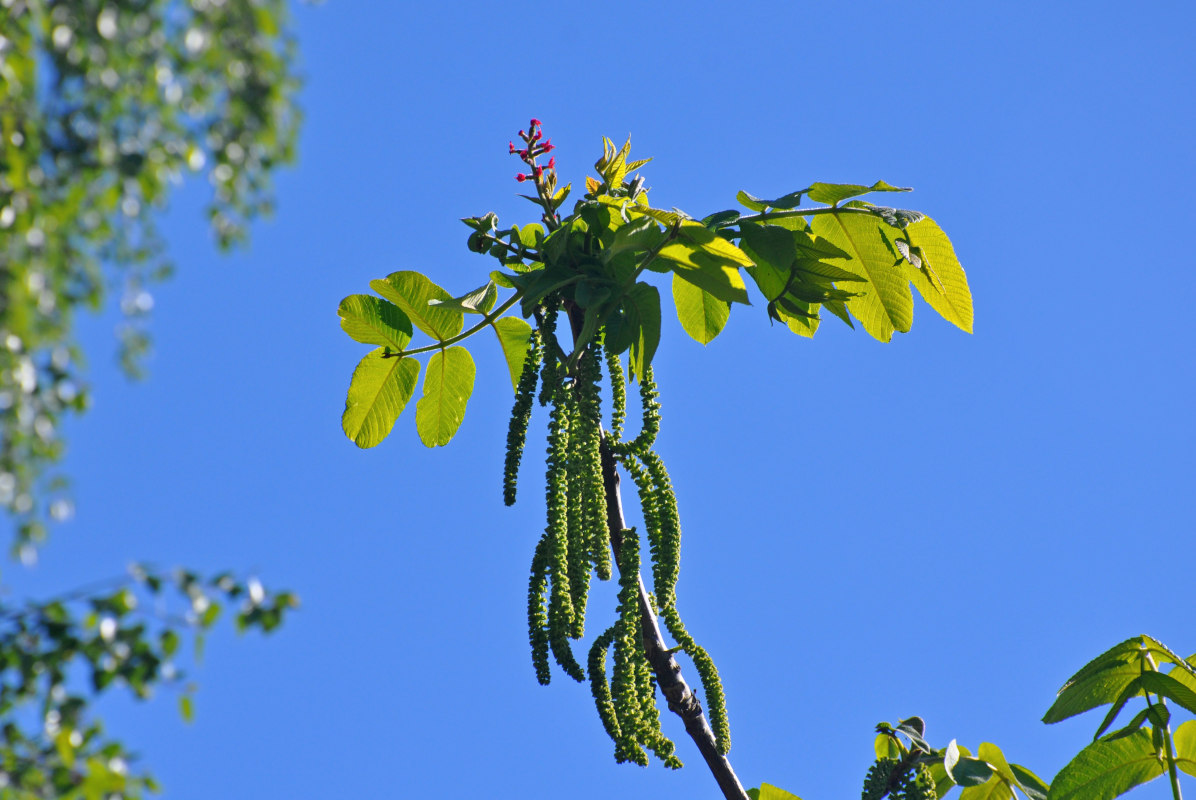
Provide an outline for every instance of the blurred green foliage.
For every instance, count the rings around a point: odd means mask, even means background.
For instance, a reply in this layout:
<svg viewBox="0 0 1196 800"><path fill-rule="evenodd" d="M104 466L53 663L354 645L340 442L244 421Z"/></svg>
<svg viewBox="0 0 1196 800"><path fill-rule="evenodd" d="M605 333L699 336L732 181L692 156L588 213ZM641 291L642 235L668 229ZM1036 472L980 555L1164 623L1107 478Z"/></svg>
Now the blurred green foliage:
<svg viewBox="0 0 1196 800"><path fill-rule="evenodd" d="M125 317L119 332L121 364L134 376L149 345L145 323L154 302L149 288L171 272L154 218L185 173L205 174L214 189L206 214L221 249L245 240L247 221L271 209L271 172L293 158L297 126L295 52L284 0L0 0L0 503L17 521L14 548L29 557L46 532L46 520L70 515L64 479L51 473L64 448L59 431L65 415L87 409L89 393L83 378L83 353L73 328L79 307L98 308L114 294Z"/></svg>

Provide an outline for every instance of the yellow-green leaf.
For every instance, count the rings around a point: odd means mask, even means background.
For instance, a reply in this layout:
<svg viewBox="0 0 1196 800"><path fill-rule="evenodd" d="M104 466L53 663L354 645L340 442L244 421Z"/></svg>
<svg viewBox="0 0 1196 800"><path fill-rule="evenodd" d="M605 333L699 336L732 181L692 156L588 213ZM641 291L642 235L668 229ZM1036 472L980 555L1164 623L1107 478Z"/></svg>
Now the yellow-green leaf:
<svg viewBox="0 0 1196 800"><path fill-rule="evenodd" d="M699 222L687 220L682 221L677 235L680 239L696 245L706 252L718 257L742 266L750 266L754 263L751 258L732 242L722 237Z"/></svg>
<svg viewBox="0 0 1196 800"><path fill-rule="evenodd" d="M403 350L412 337L412 325L407 316L394 303L369 295L352 295L343 299L338 308L342 328L351 338L363 343L385 346L397 351Z"/></svg>
<svg viewBox="0 0 1196 800"><path fill-rule="evenodd" d="M924 266L921 270L906 261L904 267L905 273L927 303L946 319L968 333L973 331L973 312L972 299L966 276L957 258L949 238L931 218L925 217L907 227L906 231L913 245L920 248Z"/></svg>
<svg viewBox="0 0 1196 800"><path fill-rule="evenodd" d="M1180 725L1173 735L1173 742L1176 752L1176 765L1189 775L1196 776L1196 720L1189 720Z"/></svg>
<svg viewBox="0 0 1196 800"><path fill-rule="evenodd" d="M721 331L729 318L730 307L729 303L713 296L675 273L672 284L672 290L678 317L685 331L694 339L704 345L710 343Z"/></svg>
<svg viewBox="0 0 1196 800"><path fill-rule="evenodd" d="M463 325L463 314L459 311L427 305L429 300L451 301L453 296L422 274L414 271L398 271L384 278L371 281L370 286L379 294L396 304L420 330L439 341L443 341L461 332Z"/></svg>
<svg viewBox="0 0 1196 800"><path fill-rule="evenodd" d="M507 363L513 388L517 389L530 341L531 327L526 321L517 317L504 317L492 323Z"/></svg>
<svg viewBox="0 0 1196 800"><path fill-rule="evenodd" d="M342 420L343 431L361 448L375 447L388 435L395 421L413 394L419 374L419 363L411 358L383 358L384 348L378 348L365 356L355 369L348 392Z"/></svg>
<svg viewBox="0 0 1196 800"><path fill-rule="evenodd" d="M445 446L454 436L464 418L467 402L473 390L476 369L472 357L465 348L457 346L436 353L429 359L423 389L423 395L416 405L416 426L422 442L428 447Z"/></svg>
<svg viewBox="0 0 1196 800"><path fill-rule="evenodd" d="M801 800L801 798L787 791L766 783L762 783L759 789L758 800Z"/></svg>
<svg viewBox="0 0 1196 800"><path fill-rule="evenodd" d="M1121 738L1091 743L1061 769L1052 782L1048 796L1049 800L1112 800L1134 787L1150 781L1164 774L1164 765L1157 753L1150 734L1142 729Z"/></svg>
<svg viewBox="0 0 1196 800"><path fill-rule="evenodd" d="M847 300L847 307L873 337L881 341L890 341L894 331L906 332L911 328L913 316L913 299L909 284L910 280L902 265L906 263L889 241L889 227L874 216L851 212L837 213L815 216L812 222L813 231L850 255L851 259L824 259L829 263L865 279L867 283L852 283L851 290L863 293Z"/></svg>

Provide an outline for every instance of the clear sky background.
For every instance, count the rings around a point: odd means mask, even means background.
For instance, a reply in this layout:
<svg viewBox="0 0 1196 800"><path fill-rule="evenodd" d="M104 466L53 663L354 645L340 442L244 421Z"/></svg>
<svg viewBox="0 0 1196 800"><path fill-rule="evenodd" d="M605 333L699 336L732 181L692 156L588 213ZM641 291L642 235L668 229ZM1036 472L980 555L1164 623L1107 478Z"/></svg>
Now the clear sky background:
<svg viewBox="0 0 1196 800"><path fill-rule="evenodd" d="M179 195L165 222L180 275L157 292L150 380L131 386L113 365L115 315L85 319L96 407L68 430L77 517L55 531L36 568L3 567L9 592L46 596L140 561L255 572L270 586L298 590L304 605L274 637L215 635L199 670L195 724L183 725L174 700L103 702L111 730L141 752L173 799L380 797L717 798L717 789L674 717L665 722L688 766L680 772L615 764L586 688L561 677L540 688L531 667L525 625L527 566L543 523L542 466L530 444L518 506L502 507L500 477L511 388L497 346L480 341L476 391L460 433L447 449L423 448L409 408L383 446L360 452L339 429L352 368L367 349L339 331L337 302L396 269L420 269L455 293L481 284L493 261L467 252L461 217L495 210L504 224L533 221L536 209L519 198L506 142L533 116L543 119L562 179L580 185L608 137L631 137L655 204L702 215L733 206L738 189L769 198L821 181L913 185L900 204L931 214L952 238L975 295L975 335L962 334L919 301L912 332L884 346L830 318L812 342L767 323L763 303L734 309L727 331L705 348L687 338L667 306L657 369L665 417L659 444L678 491L684 534L679 602L691 630L716 659L727 687L735 767L747 787L767 780L811 800L857 797L877 721L924 715L933 744L992 742L1048 780L1093 734L1098 714L1049 727L1039 721L1063 681L1091 657L1131 635L1148 632L1185 654L1196 650L1191 583L1196 544L1192 215L1196 81L1192 4L1175 3L706 3L500 4L341 2L296 8L307 114L297 167L280 175L278 216L255 227L250 250L218 257L200 216L208 186L192 185ZM614 603L600 591L589 627L600 631ZM1170 796L1161 781L1134 796Z"/></svg>

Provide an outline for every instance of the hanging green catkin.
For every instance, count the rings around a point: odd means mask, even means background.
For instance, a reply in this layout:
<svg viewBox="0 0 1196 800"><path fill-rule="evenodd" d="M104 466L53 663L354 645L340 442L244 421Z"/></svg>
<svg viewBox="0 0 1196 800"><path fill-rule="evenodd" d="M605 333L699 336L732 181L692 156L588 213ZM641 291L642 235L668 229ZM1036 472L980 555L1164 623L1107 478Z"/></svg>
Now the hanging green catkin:
<svg viewBox="0 0 1196 800"><path fill-rule="evenodd" d="M662 557L661 544L664 538L661 529L661 514L658 505L658 492L649 472L634 457L628 456L621 461L635 485L643 516L652 564L654 594L673 599L676 571L670 572L666 567L664 557Z"/></svg>
<svg viewBox="0 0 1196 800"><path fill-rule="evenodd" d="M682 650L691 658L702 684L709 720L719 752L725 755L730 750L730 734L723 689L719 675L713 661L705 650L697 644L685 628L675 607L662 605L661 611L668 630Z"/></svg>
<svg viewBox="0 0 1196 800"><path fill-rule="evenodd" d="M530 336L529 345L516 391L516 395L509 422L504 469L504 503L508 506L515 504L518 473L524 448L542 356L541 336L539 330L533 330Z"/></svg>
<svg viewBox="0 0 1196 800"><path fill-rule="evenodd" d="M606 673L606 654L616 634L616 626L613 625L595 639L590 649L587 662L588 674L592 693L598 713L604 728L616 746L616 759L622 753L618 744L623 737L616 714L610 687Z"/></svg>
<svg viewBox="0 0 1196 800"><path fill-rule="evenodd" d="M642 705L638 695L635 671L637 658L642 658L642 640L639 601L639 547L638 536L632 528L622 531L622 543L619 555L620 572L618 602L619 618L615 625L614 648L614 665L611 686L614 706L621 733L620 745L624 759L645 766L648 762L647 755L636 739L642 726L641 715Z"/></svg>
<svg viewBox="0 0 1196 800"><path fill-rule="evenodd" d="M582 478L580 487L589 558L601 580L609 580L612 574L605 488L602 471L601 440L602 409L599 383L601 379L601 343L594 342L580 360L577 383L578 403L577 445L574 452L580 463Z"/></svg>
<svg viewBox="0 0 1196 800"><path fill-rule="evenodd" d="M546 685L550 683L551 675L548 658L549 650L548 619L545 607L549 561L549 537L546 533L538 543L532 561L528 595L528 622L533 664L539 684Z"/></svg>
<svg viewBox="0 0 1196 800"><path fill-rule="evenodd" d="M658 520L654 536L650 538L650 546L653 559L654 589L658 600L663 607L675 604L675 587L679 576L681 531L676 499L669 476L659 455L650 449L638 454L647 472L652 487L653 505Z"/></svg>
<svg viewBox="0 0 1196 800"><path fill-rule="evenodd" d="M546 479L546 496L547 516L546 535L549 539L549 575L551 583L548 611L548 627L550 648L557 662L565 672L579 682L584 680L584 673L573 655L569 642L575 619L570 582L570 561L568 531L567 461L570 441L571 393L566 385L558 385L553 397L553 406L549 419Z"/></svg>
<svg viewBox="0 0 1196 800"><path fill-rule="evenodd" d="M567 516L567 554L570 595L573 612L569 637L579 640L584 634L585 616L591 572L590 537L585 511L585 492L588 481L588 460L583 452L579 388L575 380L568 390L571 396L568 406L569 447L566 462Z"/></svg>
<svg viewBox="0 0 1196 800"><path fill-rule="evenodd" d="M538 398L540 406L546 406L553 398L564 377L561 373L559 358L560 348L555 335L558 313L557 308L550 308L544 315L539 327L542 340L542 362L540 378L541 387Z"/></svg>
<svg viewBox="0 0 1196 800"><path fill-rule="evenodd" d="M611 428L610 436L612 444L618 444L621 440L623 435L626 416L626 380L620 360L617 354L608 350L606 354L606 362L611 390L612 401Z"/></svg>
<svg viewBox="0 0 1196 800"><path fill-rule="evenodd" d="M684 765L675 754L675 744L662 732L659 714L656 702L656 681L645 655L641 650L636 663L637 694L641 703L641 720L640 741L660 759L665 766L671 769L678 769Z"/></svg>
<svg viewBox="0 0 1196 800"><path fill-rule="evenodd" d="M641 429L633 441L612 445L612 449L617 455L637 454L647 451L654 443L660 429L660 404L651 366L646 369L639 384L642 414Z"/></svg>

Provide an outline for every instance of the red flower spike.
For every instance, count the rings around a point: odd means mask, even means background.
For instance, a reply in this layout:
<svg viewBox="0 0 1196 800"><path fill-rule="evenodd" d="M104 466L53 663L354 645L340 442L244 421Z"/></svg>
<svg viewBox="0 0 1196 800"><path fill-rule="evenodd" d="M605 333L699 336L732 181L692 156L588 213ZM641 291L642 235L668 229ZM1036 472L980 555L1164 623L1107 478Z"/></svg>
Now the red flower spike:
<svg viewBox="0 0 1196 800"><path fill-rule="evenodd" d="M528 156L528 150L526 149L516 151L522 159L526 160Z"/></svg>
<svg viewBox="0 0 1196 800"><path fill-rule="evenodd" d="M552 170L550 169L554 169L555 159L554 157L550 157L550 159L547 165L547 169Z"/></svg>
<svg viewBox="0 0 1196 800"><path fill-rule="evenodd" d="M515 176L515 179L519 182L525 182L529 177L527 174L520 173Z"/></svg>
<svg viewBox="0 0 1196 800"><path fill-rule="evenodd" d="M528 141L528 136L522 129L518 131L518 135L525 141Z"/></svg>
<svg viewBox="0 0 1196 800"><path fill-rule="evenodd" d="M516 151L516 150L513 145L513 144L514 143L509 141L509 153L513 155Z"/></svg>
<svg viewBox="0 0 1196 800"><path fill-rule="evenodd" d="M530 126L534 127L539 126L542 124L540 120L533 117L530 121Z"/></svg>
<svg viewBox="0 0 1196 800"><path fill-rule="evenodd" d="M534 166L534 176L538 179L542 176L543 168L539 166Z"/></svg>

